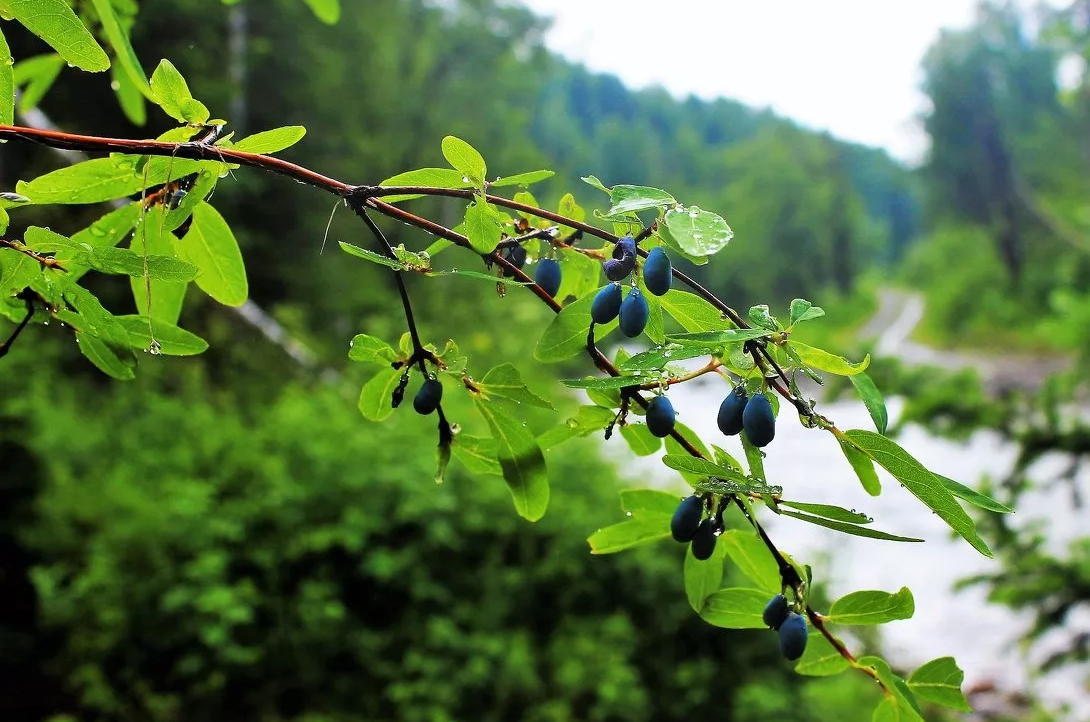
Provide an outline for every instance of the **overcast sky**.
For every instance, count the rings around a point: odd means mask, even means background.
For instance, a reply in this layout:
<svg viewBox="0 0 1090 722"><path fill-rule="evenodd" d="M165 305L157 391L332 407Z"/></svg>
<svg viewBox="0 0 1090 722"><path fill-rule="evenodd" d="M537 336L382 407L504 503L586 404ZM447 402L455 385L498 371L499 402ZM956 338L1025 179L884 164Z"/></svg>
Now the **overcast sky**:
<svg viewBox="0 0 1090 722"><path fill-rule="evenodd" d="M616 74L631 88L661 84L678 97L692 93L702 98L729 97L757 107L768 107L807 126L828 130L839 137L886 148L900 158L915 162L922 154L926 144L916 118L926 105L919 91L919 62L941 28L968 26L974 16L975 0L917 0L910 2L867 0L519 0L539 13L556 19L546 42L557 52L594 70Z"/></svg>

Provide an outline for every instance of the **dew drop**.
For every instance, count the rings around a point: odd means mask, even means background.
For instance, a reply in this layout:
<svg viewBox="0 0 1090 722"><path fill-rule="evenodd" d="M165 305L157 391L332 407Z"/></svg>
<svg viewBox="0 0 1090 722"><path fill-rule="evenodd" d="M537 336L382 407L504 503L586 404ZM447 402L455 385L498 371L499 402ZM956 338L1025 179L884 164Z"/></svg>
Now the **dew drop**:
<svg viewBox="0 0 1090 722"><path fill-rule="evenodd" d="M120 88L120 82L116 80L113 80L110 84L111 89L117 92Z"/></svg>
<svg viewBox="0 0 1090 722"><path fill-rule="evenodd" d="M461 179L463 183L469 183L471 182L469 178L466 176L462 176L462 179Z"/></svg>
<svg viewBox="0 0 1090 722"><path fill-rule="evenodd" d="M625 515L627 516L625 517L632 517L633 515L634 514L630 511L627 511Z"/></svg>
<svg viewBox="0 0 1090 722"><path fill-rule="evenodd" d="M161 355L161 345L157 340L153 339L147 351L153 355Z"/></svg>

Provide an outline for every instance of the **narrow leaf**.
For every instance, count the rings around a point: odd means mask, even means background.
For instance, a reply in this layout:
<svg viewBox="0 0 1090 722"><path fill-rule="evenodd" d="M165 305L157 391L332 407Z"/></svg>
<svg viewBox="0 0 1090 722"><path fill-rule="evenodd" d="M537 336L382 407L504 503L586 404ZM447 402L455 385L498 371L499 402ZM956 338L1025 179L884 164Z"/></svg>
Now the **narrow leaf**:
<svg viewBox="0 0 1090 722"><path fill-rule="evenodd" d="M218 211L206 202L202 202L194 208L192 226L178 245L179 256L201 269L201 274L196 280L196 285L210 296L224 305L241 306L248 296L248 283L242 256L233 232Z"/></svg>
<svg viewBox="0 0 1090 722"><path fill-rule="evenodd" d="M947 477L936 474L945 487L955 496L964 500L982 509L1002 514L1014 513L1013 509L980 492Z"/></svg>
<svg viewBox="0 0 1090 722"><path fill-rule="evenodd" d="M714 626L733 629L767 629L762 617L764 608L769 600L769 594L766 590L747 588L728 588L716 591L706 598L701 614L703 619Z"/></svg>
<svg viewBox="0 0 1090 722"><path fill-rule="evenodd" d="M685 590L688 601L693 610L700 614L708 597L722 586L724 571L724 559L726 553L721 544L717 544L710 558L702 561L695 558L690 546L686 545L686 550L683 571Z"/></svg>
<svg viewBox="0 0 1090 722"><path fill-rule="evenodd" d="M0 31L0 124L9 125L14 125L15 79L12 56L7 41Z"/></svg>
<svg viewBox="0 0 1090 722"><path fill-rule="evenodd" d="M771 336L773 332L766 329L752 329L731 329L694 333L670 334L665 337L667 341L675 343L689 345L718 346L741 343L750 340Z"/></svg>
<svg viewBox="0 0 1090 722"><path fill-rule="evenodd" d="M173 325L153 319L152 324L154 339L159 345L159 352L166 355L185 356L200 354L208 348L208 343L197 335ZM126 315L115 317L127 331L133 348L148 349L152 341L146 316Z"/></svg>
<svg viewBox="0 0 1090 722"><path fill-rule="evenodd" d="M70 64L88 72L98 72L106 70L110 67L109 57L76 15L66 0L7 0L4 4L6 10L25 27L48 44Z"/></svg>
<svg viewBox="0 0 1090 722"><path fill-rule="evenodd" d="M793 340L790 344L793 351L810 367L829 373L845 376L851 376L862 373L870 364L870 355L866 355L863 361L854 364L841 357Z"/></svg>
<svg viewBox="0 0 1090 722"><path fill-rule="evenodd" d="M260 154L272 154L290 147L300 141L307 134L304 126L286 126L261 132L246 137L234 143L233 149L237 150Z"/></svg>
<svg viewBox="0 0 1090 722"><path fill-rule="evenodd" d="M530 521L537 521L544 515L549 500L550 492L544 456L534 437L521 422L497 408L494 404L474 398L475 406L488 425L497 444L497 456L519 515Z"/></svg>
<svg viewBox="0 0 1090 722"><path fill-rule="evenodd" d="M981 553L989 558L993 556L985 541L978 535L974 523L939 479L892 440L875 433L862 430L850 430L845 433L846 438L863 451L896 478L914 495L935 512L960 535Z"/></svg>
<svg viewBox="0 0 1090 722"><path fill-rule="evenodd" d="M899 536L866 527L825 518L792 511L785 509L781 509L780 514L851 535L887 541L908 542L922 542L925 540Z"/></svg>
<svg viewBox="0 0 1090 722"><path fill-rule="evenodd" d="M888 415L883 398L873 381L868 375L861 373L849 376L850 380L860 395L874 423L878 433L885 434L888 423Z"/></svg>
<svg viewBox="0 0 1090 722"><path fill-rule="evenodd" d="M881 492L881 485L872 459L851 444L839 439L838 440L842 452L852 467L866 492L872 496L878 496Z"/></svg>
<svg viewBox="0 0 1090 722"><path fill-rule="evenodd" d="M553 405L547 400L530 391L523 381L517 368L509 363L502 363L490 369L477 385L480 390L488 396L500 397L518 403L545 409L554 409Z"/></svg>
<svg viewBox="0 0 1090 722"><path fill-rule="evenodd" d="M340 7L339 0L303 0L319 20L328 25L332 25L337 23L340 17Z"/></svg>
<svg viewBox="0 0 1090 722"><path fill-rule="evenodd" d="M129 37L122 27L114 11L111 0L92 0L94 6L106 36L123 71L131 83L143 93L150 101L155 99L143 68L132 47Z"/></svg>
<svg viewBox="0 0 1090 722"><path fill-rule="evenodd" d="M129 380L135 378L132 367L123 362L103 341L88 334L77 334L76 340L82 354L104 373L118 380Z"/></svg>
<svg viewBox="0 0 1090 722"><path fill-rule="evenodd" d="M622 551L643 544L670 537L670 517L666 515L657 515L647 514L599 529L587 539L593 554L608 554Z"/></svg>
<svg viewBox="0 0 1090 722"><path fill-rule="evenodd" d="M537 170L499 178L489 183L490 187L525 186L548 179L555 175L554 171L548 170Z"/></svg>
<svg viewBox="0 0 1090 722"><path fill-rule="evenodd" d="M805 512L837 521L854 524L868 524L874 522L871 517L853 510L848 510L841 507L832 505L808 503L780 500L778 504Z"/></svg>
<svg viewBox="0 0 1090 722"><path fill-rule="evenodd" d="M911 618L915 610L912 592L906 587L902 587L899 591L893 594L878 590L857 591L844 596L833 603L825 620L832 623L847 625L872 625Z"/></svg>

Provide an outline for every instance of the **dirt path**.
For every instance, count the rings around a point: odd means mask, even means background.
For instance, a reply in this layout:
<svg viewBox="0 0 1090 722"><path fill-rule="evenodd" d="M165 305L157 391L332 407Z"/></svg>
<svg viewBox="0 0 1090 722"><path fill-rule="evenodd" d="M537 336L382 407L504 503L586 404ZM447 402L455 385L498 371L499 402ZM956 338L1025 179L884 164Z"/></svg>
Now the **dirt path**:
<svg viewBox="0 0 1090 722"><path fill-rule="evenodd" d="M911 365L933 365L951 369L974 368L980 373L986 388L994 394L1014 389L1037 389L1048 375L1070 368L1071 360L1065 357L1016 354L1000 356L953 350L934 349L912 341L911 334L924 316L925 306L922 294L890 289L883 289L879 294L879 308L860 333L861 339L877 339L875 350L879 355L894 356Z"/></svg>

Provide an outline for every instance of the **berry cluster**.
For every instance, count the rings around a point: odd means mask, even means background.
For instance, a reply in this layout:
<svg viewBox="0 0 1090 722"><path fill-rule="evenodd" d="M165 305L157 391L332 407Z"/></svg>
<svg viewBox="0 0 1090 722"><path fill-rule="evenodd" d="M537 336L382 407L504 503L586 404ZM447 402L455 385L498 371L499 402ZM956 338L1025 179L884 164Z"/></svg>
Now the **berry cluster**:
<svg viewBox="0 0 1090 722"><path fill-rule="evenodd" d="M793 661L798 659L803 655L807 643L808 629L805 617L797 612L790 610L787 600L783 594L778 594L770 600L763 611L763 622L772 629L777 631L779 636L779 648L784 657Z"/></svg>
<svg viewBox="0 0 1090 722"><path fill-rule="evenodd" d="M722 401L717 418L717 424L721 432L726 436L736 435L744 430L747 438L755 447L766 447L775 437L775 417L768 397L761 392L749 398L744 386L740 384Z"/></svg>
<svg viewBox="0 0 1090 722"><path fill-rule="evenodd" d="M699 495L693 495L682 500L671 519L671 536L680 543L690 543L693 556L700 561L709 559L713 554L718 536L722 531L722 515L710 515L704 519L704 501Z"/></svg>
<svg viewBox="0 0 1090 722"><path fill-rule="evenodd" d="M592 304L591 314L594 324L605 324L619 317L619 327L626 336L633 338L643 333L649 317L650 310L646 298L634 283L627 296L623 296L619 282L630 276L636 269L638 256L635 241L632 236L624 236L614 247L612 257L603 264L606 276L613 282L599 291ZM648 291L659 296L664 295L670 290L672 279L672 263L662 247L655 247L648 255L643 265L644 284Z"/></svg>

